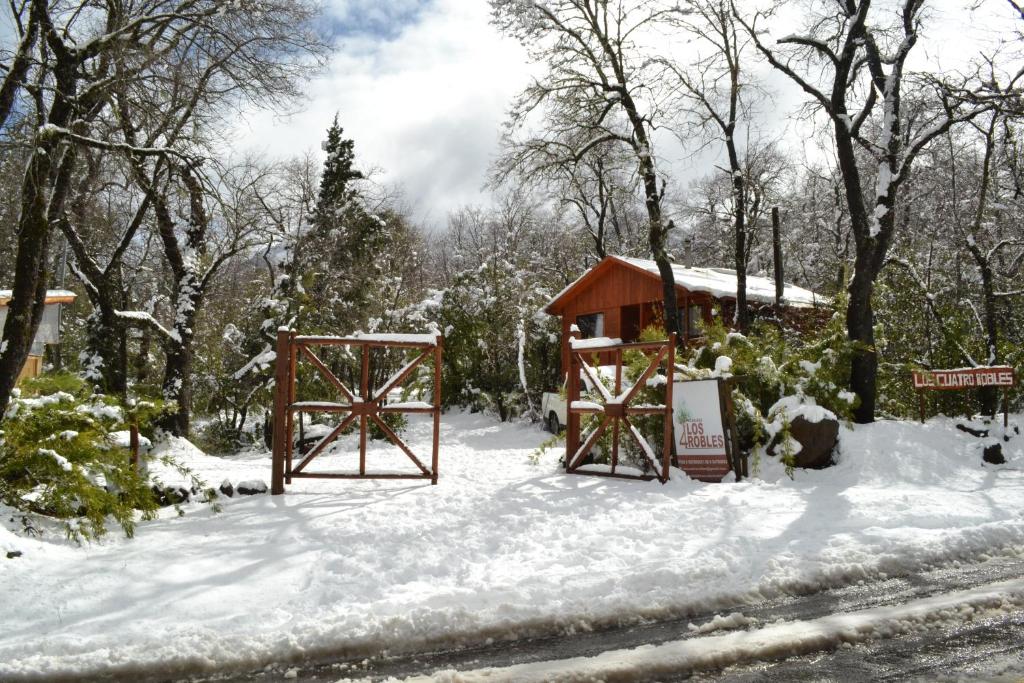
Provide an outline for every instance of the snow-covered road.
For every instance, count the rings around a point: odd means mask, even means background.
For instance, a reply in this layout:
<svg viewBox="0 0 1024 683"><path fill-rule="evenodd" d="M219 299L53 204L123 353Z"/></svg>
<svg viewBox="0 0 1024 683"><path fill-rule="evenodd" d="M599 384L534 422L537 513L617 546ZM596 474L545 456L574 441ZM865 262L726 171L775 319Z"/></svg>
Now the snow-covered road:
<svg viewBox="0 0 1024 683"><path fill-rule="evenodd" d="M468 683L503 681L519 683L568 683L663 680L668 677L681 679L695 671L721 669L738 663L757 662L832 650L839 647L927 632L950 625L981 621L992 616L1024 608L1024 577L966 590L920 599L907 603L846 613L836 613L810 620L776 622L748 629L752 620L738 613L708 625L715 630L739 629L721 634L675 640L627 649L610 650L595 655L466 670L440 670L427 675L404 678L407 683ZM849 681L842 670L833 670L839 677Z"/></svg>
<svg viewBox="0 0 1024 683"><path fill-rule="evenodd" d="M22 550L18 560L0 560L0 679L198 672L232 667L241 669L320 656L352 657L449 647L462 644L682 616L912 570L930 564L1024 547L1024 440L1017 436L1006 448L1007 466L981 467L980 440L957 431L948 420L923 425L883 422L843 433L840 465L822 472L801 472L790 482L775 464L764 463L761 480L713 486L676 478L666 485L564 475L553 451L532 462L530 454L545 435L529 425L502 425L482 416L454 414L443 419L440 482L299 480L282 496L230 500L219 515L197 506L184 515L141 524L135 540L115 538L80 549L52 539L27 539L0 528L0 550ZM267 454L212 459L177 444L185 460L212 483L270 477ZM426 422L413 422L408 440L423 452L430 436ZM376 450L370 457L391 469L396 463Z"/></svg>

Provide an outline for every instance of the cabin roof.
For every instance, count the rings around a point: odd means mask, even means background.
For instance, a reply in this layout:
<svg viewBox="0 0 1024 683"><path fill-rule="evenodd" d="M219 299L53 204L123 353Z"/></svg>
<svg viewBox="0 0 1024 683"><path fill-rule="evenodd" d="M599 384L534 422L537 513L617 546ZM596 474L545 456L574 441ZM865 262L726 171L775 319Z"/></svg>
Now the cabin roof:
<svg viewBox="0 0 1024 683"><path fill-rule="evenodd" d="M672 267L677 288L693 293L706 293L718 299L736 298L737 290L736 271L724 268L688 267L674 263ZM629 257L609 255L556 295L544 308L545 312L556 315L563 310L565 302L573 298L588 286L599 279L604 272L617 265L625 266L641 275L661 280L656 261ZM791 307L804 308L831 303L829 298L798 286L786 283L783 292L784 304ZM748 301L759 303L771 304L775 302L775 285L773 279L747 274L746 293Z"/></svg>
<svg viewBox="0 0 1024 683"><path fill-rule="evenodd" d="M77 297L75 292L68 290L47 290L45 304L70 303L74 302ZM13 295L12 290L8 289L0 289L0 307L7 307Z"/></svg>

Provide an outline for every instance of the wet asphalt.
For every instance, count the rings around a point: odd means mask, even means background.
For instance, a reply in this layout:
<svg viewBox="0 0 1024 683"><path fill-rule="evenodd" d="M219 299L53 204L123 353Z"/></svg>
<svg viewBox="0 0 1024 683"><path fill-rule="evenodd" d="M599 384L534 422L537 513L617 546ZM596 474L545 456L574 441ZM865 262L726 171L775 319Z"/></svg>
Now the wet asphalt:
<svg viewBox="0 0 1024 683"><path fill-rule="evenodd" d="M1010 554L975 562L963 562L892 577L795 596L783 596L753 605L746 604L682 618L591 632L500 642L457 650L354 661L327 657L272 666L258 671L190 679L194 683L202 681L333 681L344 678L380 681L448 670L469 670L567 658L593 656L607 651L699 637L689 626L707 624L715 615L737 611L759 623L816 619L827 615L893 605L1024 576L1024 555ZM697 671L685 670L648 680L667 681L727 681L737 683L772 681L832 681L847 683L866 681L949 680L1024 681L1024 610L1011 610L966 623L941 625L931 630L775 661L752 662L723 669ZM287 670L292 669L293 678L283 679Z"/></svg>

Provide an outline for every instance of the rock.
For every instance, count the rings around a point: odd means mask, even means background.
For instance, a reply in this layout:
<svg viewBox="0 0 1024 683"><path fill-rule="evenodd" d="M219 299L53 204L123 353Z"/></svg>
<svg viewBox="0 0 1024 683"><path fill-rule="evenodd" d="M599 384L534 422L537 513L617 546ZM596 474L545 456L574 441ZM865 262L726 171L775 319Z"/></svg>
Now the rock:
<svg viewBox="0 0 1024 683"><path fill-rule="evenodd" d="M234 488L230 481L231 480L226 479L220 484L219 491L228 498L233 497L234 493Z"/></svg>
<svg viewBox="0 0 1024 683"><path fill-rule="evenodd" d="M992 464L1004 464L1006 461L1002 453L1002 447L1000 443L997 443L984 447L983 454L983 461Z"/></svg>
<svg viewBox="0 0 1024 683"><path fill-rule="evenodd" d="M6 554L7 559L11 559L21 557L23 553L20 551L8 551Z"/></svg>
<svg viewBox="0 0 1024 683"><path fill-rule="evenodd" d="M797 416L790 425L790 434L793 439L800 443L801 448L795 456L794 466L805 468L820 469L831 465L833 450L838 440L839 426L838 420L825 418L817 422L812 422L801 416ZM774 455L778 455L775 443L769 450Z"/></svg>
<svg viewBox="0 0 1024 683"><path fill-rule="evenodd" d="M966 425L961 424L957 424L956 427L959 430L967 433L975 437L984 438L988 436L988 430L982 430L973 428Z"/></svg>
<svg viewBox="0 0 1024 683"><path fill-rule="evenodd" d="M189 501L191 496L189 489L179 485L160 487L155 484L152 488L159 506L164 507L183 503Z"/></svg>
<svg viewBox="0 0 1024 683"><path fill-rule="evenodd" d="M253 495L266 493L268 490L266 483L261 480L251 480L247 481L241 482L237 486L236 490L239 495Z"/></svg>

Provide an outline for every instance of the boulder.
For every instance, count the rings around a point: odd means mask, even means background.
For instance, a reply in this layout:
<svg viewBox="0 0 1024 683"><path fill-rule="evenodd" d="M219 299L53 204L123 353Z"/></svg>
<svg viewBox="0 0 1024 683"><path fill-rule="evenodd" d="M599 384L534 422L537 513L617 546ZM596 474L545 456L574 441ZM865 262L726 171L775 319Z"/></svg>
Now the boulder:
<svg viewBox="0 0 1024 683"><path fill-rule="evenodd" d="M191 493L189 489L179 485L167 486L162 488L154 484L152 488L159 506L164 507L184 503L190 501Z"/></svg>
<svg viewBox="0 0 1024 683"><path fill-rule="evenodd" d="M818 469L830 466L832 462L832 456L834 448L838 440L839 426L838 420L826 417L816 422L811 421L802 416L798 416L790 423L790 436L802 446L795 456L794 466L805 468ZM779 455L778 443L773 443L770 452L774 455Z"/></svg>
<svg viewBox="0 0 1024 683"><path fill-rule="evenodd" d="M998 443L983 447L983 462L991 464L1004 464L1006 461L1002 453L1002 446Z"/></svg>
<svg viewBox="0 0 1024 683"><path fill-rule="evenodd" d="M230 481L231 480L226 479L220 484L219 491L228 498L233 497L234 493L234 488Z"/></svg>
<svg viewBox="0 0 1024 683"><path fill-rule="evenodd" d="M250 480L248 481L240 482L236 488L237 494L246 496L266 493L268 490L266 483L261 480Z"/></svg>

